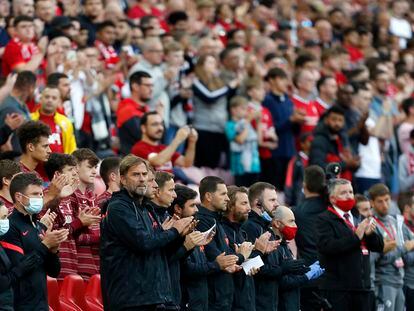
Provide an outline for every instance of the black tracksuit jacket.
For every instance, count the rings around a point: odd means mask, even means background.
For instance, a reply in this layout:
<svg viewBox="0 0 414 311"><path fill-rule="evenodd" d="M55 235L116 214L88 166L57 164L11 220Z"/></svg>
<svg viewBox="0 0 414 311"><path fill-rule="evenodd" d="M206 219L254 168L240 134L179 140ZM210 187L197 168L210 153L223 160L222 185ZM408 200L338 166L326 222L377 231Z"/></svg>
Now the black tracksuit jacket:
<svg viewBox="0 0 414 311"><path fill-rule="evenodd" d="M44 226L32 216L22 214L15 208L10 217L10 229L1 239L1 243L12 265L17 266L29 256L36 254L40 257L37 267L23 278L16 282L13 287L14 293L14 307L16 311L24 310L33 311L48 311L47 286L47 281L46 276L57 277L60 271L60 261L58 255L51 253L47 247L42 243L39 235L45 233L46 227Z"/></svg>

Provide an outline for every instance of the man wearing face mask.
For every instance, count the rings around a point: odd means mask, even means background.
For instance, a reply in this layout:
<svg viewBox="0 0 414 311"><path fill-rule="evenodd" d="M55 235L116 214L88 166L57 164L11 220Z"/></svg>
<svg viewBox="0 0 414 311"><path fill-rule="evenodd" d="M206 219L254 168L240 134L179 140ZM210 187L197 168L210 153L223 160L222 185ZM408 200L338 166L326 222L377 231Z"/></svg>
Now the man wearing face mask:
<svg viewBox="0 0 414 311"><path fill-rule="evenodd" d="M360 163L359 157L353 155L349 147L349 142L343 132L345 121L345 112L340 106L334 106L328 109L324 117L318 125L314 133L314 138L312 142L309 158L309 165L318 165L324 169L329 163L337 162L341 165L342 171L341 177L350 180L352 179L352 172L359 167Z"/></svg>
<svg viewBox="0 0 414 311"><path fill-rule="evenodd" d="M278 310L282 311L295 310L300 310L300 293L299 288L310 281L318 278L323 274L324 270L320 266L318 261L315 261L309 268L311 269L307 272L302 274L285 274L282 278L279 285L279 299ZM280 206L273 212L272 229L276 235L282 237L282 241L277 251L280 261L289 260L294 260L293 254L288 246L288 241L294 240L298 228L295 222L295 217L291 209L285 206Z"/></svg>
<svg viewBox="0 0 414 311"><path fill-rule="evenodd" d="M369 310L370 271L369 260L364 260L364 256L369 256L369 251L382 252L384 245L382 237L375 233L376 223L367 218L361 222L357 214L351 212L355 202L352 184L346 179L332 179L328 185L328 192L330 205L326 211L319 215L316 225L317 231L316 237L321 266L327 270L321 279L320 288L323 292L324 296L332 306L334 310Z"/></svg>
<svg viewBox="0 0 414 311"><path fill-rule="evenodd" d="M36 220L36 215L43 209L43 196L42 181L33 173L23 173L17 175L12 179L10 187L10 193L15 204L15 208L10 217L10 228L6 234L1 237L1 244L5 251L12 265L17 265L26 260L35 253L40 259L34 271L16 283L14 287L14 306L15 310L33 310L35 305L37 310L45 311L49 310L47 296L47 292L46 275L56 278L59 274L60 270L60 263L58 255L58 250L60 243L66 240L68 235L68 229L55 230L51 231L51 226L47 227L40 222Z"/></svg>
<svg viewBox="0 0 414 311"><path fill-rule="evenodd" d="M12 286L15 286L20 279L26 276L26 274L30 272L42 263L40 256L34 252L26 257L24 260L17 265L13 266L8 257L5 248L1 246L1 241L0 244L0 300L1 302L0 311L13 311L13 293ZM8 209L1 200L0 203L0 237L4 236L8 232L9 228Z"/></svg>
<svg viewBox="0 0 414 311"><path fill-rule="evenodd" d="M290 260L279 261L278 255L275 249L279 243L278 238L271 229L272 214L279 206L276 190L274 186L270 184L262 182L257 182L250 187L248 195L249 200L252 210L249 214L248 220L243 224L242 229L246 232L248 241L255 243L257 248L258 241L262 239L264 235L270 235L270 242L274 246L270 249L266 249L265 256L262 257L264 265L254 277L256 297L256 311L276 311L278 307L278 287L282 275L290 273L295 274L304 274L308 269L301 260L296 261Z"/></svg>

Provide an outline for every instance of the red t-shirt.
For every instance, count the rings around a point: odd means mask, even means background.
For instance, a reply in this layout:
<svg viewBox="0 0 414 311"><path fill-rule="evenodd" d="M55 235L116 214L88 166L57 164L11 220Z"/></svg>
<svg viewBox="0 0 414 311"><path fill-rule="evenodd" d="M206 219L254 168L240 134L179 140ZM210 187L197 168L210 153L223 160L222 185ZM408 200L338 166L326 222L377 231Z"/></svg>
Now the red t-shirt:
<svg viewBox="0 0 414 311"><path fill-rule="evenodd" d="M350 56L350 59L352 63L356 63L364 59L364 55L362 51L359 49L355 47L348 45L343 46L346 48Z"/></svg>
<svg viewBox="0 0 414 311"><path fill-rule="evenodd" d="M24 64L28 63L31 59L33 55L39 53L39 49L34 43L30 43L24 44L17 38L13 38L5 47L5 49L2 60L2 72L3 76L6 76L14 70L16 66L20 64Z"/></svg>
<svg viewBox="0 0 414 311"><path fill-rule="evenodd" d="M317 99L316 97L315 104L318 111L320 117L328 108L329 110L330 106L330 105L324 101L322 99L318 97Z"/></svg>
<svg viewBox="0 0 414 311"><path fill-rule="evenodd" d="M39 121L43 122L49 126L51 130L51 134L49 137L50 149L51 147L52 152L57 153L64 153L63 144L62 130L59 125L55 123L54 119L54 115L50 116L51 115L45 115L40 112Z"/></svg>
<svg viewBox="0 0 414 311"><path fill-rule="evenodd" d="M151 145L141 140L136 143L131 149L131 153L142 158L147 159L151 157L152 156L156 155L165 149L168 146L162 144L158 145ZM159 171L163 171L172 172L173 168L173 163L174 165L176 161L181 155L181 154L175 151L170 161L167 162L160 166L154 168Z"/></svg>
<svg viewBox="0 0 414 311"><path fill-rule="evenodd" d="M295 94L294 94L292 98L292 101L294 105L295 109L302 110L306 112L305 122L301 125L301 134L313 132L313 131L317 124L319 120L319 115L317 107L315 101L313 101L307 100Z"/></svg>
<svg viewBox="0 0 414 311"><path fill-rule="evenodd" d="M135 5L129 9L127 16L132 19L140 19L144 16L151 15L161 19L162 15L162 12L158 9L154 7L151 7L150 12L151 13L147 13L141 6L137 5Z"/></svg>
<svg viewBox="0 0 414 311"><path fill-rule="evenodd" d="M271 113L270 112L266 107L260 106L261 114L262 132L263 140L265 141L269 141L267 138L267 133L273 129L274 131L274 127ZM259 152L260 158L264 159L268 159L272 157L272 152L270 148L259 147ZM253 104L249 104L248 113L252 112L257 110L257 106ZM257 128L256 120L252 119L251 123L254 129L258 129Z"/></svg>

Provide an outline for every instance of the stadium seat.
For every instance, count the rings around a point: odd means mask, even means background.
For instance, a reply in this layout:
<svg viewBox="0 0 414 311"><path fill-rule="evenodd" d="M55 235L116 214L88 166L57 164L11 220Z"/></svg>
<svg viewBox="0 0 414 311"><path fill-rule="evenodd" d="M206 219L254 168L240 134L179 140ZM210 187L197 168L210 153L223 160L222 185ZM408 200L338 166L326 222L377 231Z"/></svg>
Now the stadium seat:
<svg viewBox="0 0 414 311"><path fill-rule="evenodd" d="M61 288L60 295L60 300L62 305L66 308L71 308L75 310L83 311L87 311L88 309L85 298L85 285L84 281L81 276L76 274L72 274L74 275L69 275L65 277ZM65 309L61 311L66 311Z"/></svg>
<svg viewBox="0 0 414 311"><path fill-rule="evenodd" d="M102 311L103 309L102 297L101 288L101 282L100 275L98 274L91 277L87 286L85 294L86 302L88 306L90 311Z"/></svg>
<svg viewBox="0 0 414 311"><path fill-rule="evenodd" d="M48 298L49 310L52 311L60 311L59 293L59 289L57 280L54 278L47 276L47 280Z"/></svg>

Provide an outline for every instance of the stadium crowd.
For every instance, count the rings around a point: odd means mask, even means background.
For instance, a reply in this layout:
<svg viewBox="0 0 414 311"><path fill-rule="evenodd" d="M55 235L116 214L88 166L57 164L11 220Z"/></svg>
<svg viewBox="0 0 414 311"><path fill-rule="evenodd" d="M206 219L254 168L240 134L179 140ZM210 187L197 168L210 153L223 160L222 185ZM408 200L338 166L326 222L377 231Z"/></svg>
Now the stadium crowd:
<svg viewBox="0 0 414 311"><path fill-rule="evenodd" d="M86 281L100 273L104 310L244 310L248 311L303 310L361 310L414 311L414 2L405 0L304 0L257 0L0 0L0 310L49 310L46 275L63 282L66 276L78 274Z"/></svg>

